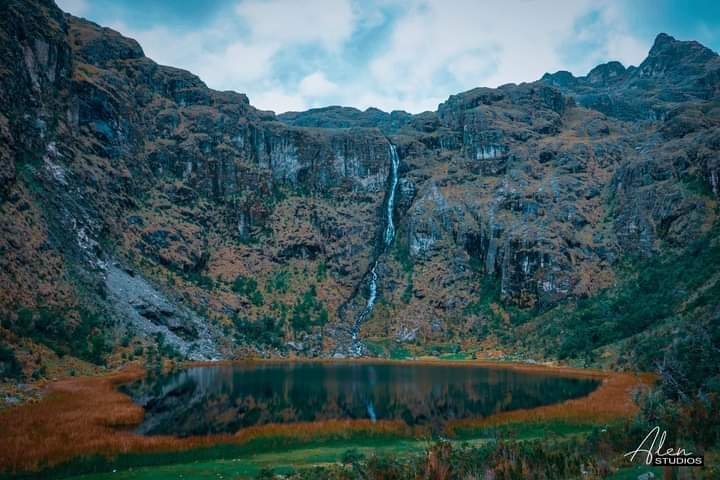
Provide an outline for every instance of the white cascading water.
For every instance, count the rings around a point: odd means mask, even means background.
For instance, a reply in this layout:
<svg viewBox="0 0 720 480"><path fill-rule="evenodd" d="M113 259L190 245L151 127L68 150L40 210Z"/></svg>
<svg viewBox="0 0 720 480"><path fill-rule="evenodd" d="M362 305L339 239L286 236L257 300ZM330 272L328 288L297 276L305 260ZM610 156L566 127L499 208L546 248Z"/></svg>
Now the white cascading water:
<svg viewBox="0 0 720 480"><path fill-rule="evenodd" d="M395 234L395 229L393 219L393 214L395 194L398 182L398 177L399 159L395 145L390 144L391 160L392 164L391 169L391 182L386 211L386 226L384 238L384 250L387 250L394 238Z"/></svg>
<svg viewBox="0 0 720 480"><path fill-rule="evenodd" d="M395 146L391 142L390 147L391 160L390 187L388 192L386 209L385 228L383 238L383 247L381 255L387 252L395 236L395 228L393 218L394 203L398 180L399 157ZM372 313L377 296L377 287L378 277L377 272L378 260L376 260L373 265L370 271L369 294L366 306L357 318L352 331L353 350L356 355L360 355L362 350L362 346L359 340L359 330L360 326Z"/></svg>
<svg viewBox="0 0 720 480"><path fill-rule="evenodd" d="M372 423L376 423L377 418L372 400L367 405L367 409L369 418L371 419Z"/></svg>
<svg viewBox="0 0 720 480"><path fill-rule="evenodd" d="M361 315L361 319L364 321L368 317L372 310L374 306L377 296L377 282L378 276L376 271L377 265L377 260L373 266L370 272L369 293L368 300L366 306Z"/></svg>

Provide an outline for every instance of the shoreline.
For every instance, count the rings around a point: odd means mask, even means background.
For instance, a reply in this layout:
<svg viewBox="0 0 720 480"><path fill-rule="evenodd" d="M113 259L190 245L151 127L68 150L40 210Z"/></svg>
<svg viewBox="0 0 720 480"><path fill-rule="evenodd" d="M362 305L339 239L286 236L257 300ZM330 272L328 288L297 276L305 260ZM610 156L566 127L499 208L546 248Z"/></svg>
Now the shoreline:
<svg viewBox="0 0 720 480"><path fill-rule="evenodd" d="M379 436L416 437L426 434L422 428L413 428L399 420L383 420L373 423L368 420L334 420L306 423L270 424L245 428L235 433L186 437L168 436L145 436L134 433L131 429L143 421L144 411L116 387L141 379L146 373L145 369L136 363L109 374L84 377L70 377L51 382L45 386L46 394L40 400L3 409L0 415L0 474L30 472L56 467L79 457L98 456L112 457L125 454L179 452L225 444L242 445L256 439L285 438L289 440L304 441L325 437L349 438L358 435ZM359 363L486 367L511 369L517 371L580 378L601 379L600 385L587 396L531 409L502 412L487 417L449 421L445 430L451 436L460 429L492 427L508 423L559 420L588 423L609 421L629 417L638 411L633 399L634 391L651 383L654 377L650 374L636 374L548 365L482 360L448 360L429 358L413 360L365 359L252 359L211 362L185 362L179 368L206 366L229 366L237 364L307 363Z"/></svg>
<svg viewBox="0 0 720 480"><path fill-rule="evenodd" d="M582 368L559 365L552 363L534 363L514 361L483 359L467 359L453 360L434 357L424 356L407 359L395 359L366 357L356 358L268 358L251 358L234 360L200 361L183 362L178 364L179 368L207 367L220 366L274 364L301 364L324 363L342 363L351 364L356 363L390 365L415 365L457 367L461 366L483 368L498 368L524 372L549 374L577 378L600 379L610 375L625 373L593 368ZM630 375L640 375L650 378L655 375L651 373L630 373Z"/></svg>

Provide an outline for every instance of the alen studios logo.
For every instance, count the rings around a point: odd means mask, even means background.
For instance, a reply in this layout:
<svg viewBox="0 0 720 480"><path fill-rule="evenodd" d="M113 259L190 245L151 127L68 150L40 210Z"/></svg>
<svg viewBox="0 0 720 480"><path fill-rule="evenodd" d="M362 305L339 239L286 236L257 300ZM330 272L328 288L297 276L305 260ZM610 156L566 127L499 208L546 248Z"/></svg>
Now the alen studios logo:
<svg viewBox="0 0 720 480"><path fill-rule="evenodd" d="M704 463L704 456L688 451L683 448L666 448L664 445L667 435L666 431L661 431L658 425L650 431L635 450L626 453L624 457L630 457L630 462L634 461L637 455L642 461L642 455L645 454L644 463L647 465L660 466L702 466Z"/></svg>

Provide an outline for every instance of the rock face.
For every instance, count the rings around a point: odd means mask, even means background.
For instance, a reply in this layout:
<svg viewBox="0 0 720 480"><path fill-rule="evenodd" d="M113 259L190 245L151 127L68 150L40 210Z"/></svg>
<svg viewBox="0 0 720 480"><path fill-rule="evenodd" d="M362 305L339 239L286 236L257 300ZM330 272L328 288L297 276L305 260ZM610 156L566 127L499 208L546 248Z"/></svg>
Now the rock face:
<svg viewBox="0 0 720 480"><path fill-rule="evenodd" d="M111 30L65 14L50 2L9 0L0 6L0 181L2 262L0 308L13 319L8 330L14 333L18 308L54 308L66 312L69 326L75 310L95 309L114 319L95 334L152 337L159 331L184 355L203 359L244 354L331 353L348 351L354 312L377 294L374 312L361 327L360 338L425 344L455 340L483 342L493 337L492 327L478 309L489 289L498 292L498 307L540 312L567 301L590 296L614 283L621 260L629 255L652 257L689 244L713 226L720 189L720 58L697 42L681 42L661 33L641 66L626 68L617 62L600 65L583 78L559 71L533 83L472 90L451 96L433 112L418 114L334 107L279 115L254 109L245 95L211 90L194 74L149 61L138 43ZM390 183L396 192L391 212L396 235L384 245ZM391 143L397 146L399 161L397 187L392 180ZM133 267L135 277L113 266L116 261ZM133 296L123 295L119 285L132 285ZM369 286L372 274L377 276L374 293Z"/></svg>
<svg viewBox="0 0 720 480"><path fill-rule="evenodd" d="M584 77L576 78L568 72L559 72L543 76L544 83L558 87L563 93L572 95L580 105L600 111L609 116L623 120L664 120L671 110L683 104L707 101L717 97L720 60L715 52L694 41L678 41L662 32L657 37L646 59L637 67L625 68L620 62L611 62L596 67Z"/></svg>

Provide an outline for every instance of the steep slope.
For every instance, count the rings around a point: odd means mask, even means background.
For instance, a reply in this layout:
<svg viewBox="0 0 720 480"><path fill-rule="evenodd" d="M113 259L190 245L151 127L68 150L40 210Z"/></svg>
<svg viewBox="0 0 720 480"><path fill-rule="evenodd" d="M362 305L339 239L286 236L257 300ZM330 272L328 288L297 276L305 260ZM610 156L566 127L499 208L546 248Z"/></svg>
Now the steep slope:
<svg viewBox="0 0 720 480"><path fill-rule="evenodd" d="M4 72L3 112L10 140L4 150L7 178L3 213L6 247L2 308L10 316L9 329L23 337L39 329L47 316L55 317L60 329L71 327L82 309L115 321L93 326L88 338L113 330L114 342L143 333L161 334L170 347L186 353L200 328L185 324L193 315L176 315L164 304L184 303L204 317L217 348L226 355L260 337L263 350L290 338L292 331L304 336L351 296L374 255L370 239L381 233L376 225L391 165L390 144L378 129L325 130L293 128L276 121L272 113L254 110L243 95L209 90L198 78L187 72L157 65L145 57L138 43L86 21L62 14L53 4L41 2L4 3L4 45L13 61ZM142 329L128 324L126 302L117 302L129 291L140 291L133 307L148 323ZM244 332L249 322L261 321L269 312L278 318L271 332ZM337 278L324 274L317 288L304 280L306 271L341 271ZM36 282L45 278L54 295L67 291L57 300L45 297ZM272 282L275 297L264 302L254 287L258 283L267 289ZM21 239L32 227L40 238L36 244L23 245ZM45 273L52 265L42 255L58 257L56 270ZM158 287L168 298L156 302ZM311 337L315 348L321 348L321 338ZM23 102L38 103L38 113ZM226 335L231 331L238 335L237 342ZM144 275L157 287L143 282Z"/></svg>
<svg viewBox="0 0 720 480"><path fill-rule="evenodd" d="M626 69L615 62L599 67L580 79L562 71L530 84L476 89L449 97L436 111L416 115L336 107L279 115L254 109L243 94L210 90L190 72L154 64L137 43L111 30L62 13L51 1L4 1L0 13L0 128L2 260L0 305L6 364L18 357L27 375L55 365L67 369L77 356L90 362L120 362L137 355L212 358L246 355L335 355L466 350L552 358L562 353L563 329L575 328L566 313L580 311L577 302L609 295L630 280L625 265L630 257L651 263L684 253L701 238L714 248L720 162L720 59L697 42L679 42L662 33L640 67ZM603 337L563 356L582 356L586 350L605 349L609 359L617 358L622 340L655 328L646 324L623 335ZM715 322L718 302L712 303L695 317ZM696 288L714 288L718 277L712 268Z"/></svg>

